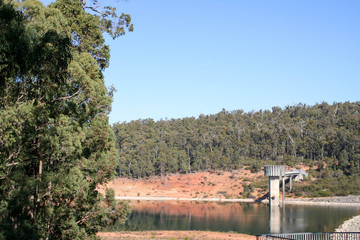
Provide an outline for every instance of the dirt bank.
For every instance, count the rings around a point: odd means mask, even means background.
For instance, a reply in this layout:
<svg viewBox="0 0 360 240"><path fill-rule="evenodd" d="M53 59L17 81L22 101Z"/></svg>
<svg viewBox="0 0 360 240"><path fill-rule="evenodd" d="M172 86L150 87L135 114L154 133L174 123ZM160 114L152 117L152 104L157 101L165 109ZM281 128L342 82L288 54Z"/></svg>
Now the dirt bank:
<svg viewBox="0 0 360 240"><path fill-rule="evenodd" d="M201 172L186 174L175 174L164 177L155 176L141 179L118 178L109 183L106 187L114 189L115 195L123 198L128 197L149 197L160 198L164 197L173 198L196 198L201 199L205 198L228 199L237 199L251 196L253 198L262 197L262 191L258 188L248 195L244 195L244 191L243 184L247 184L263 181L266 186L267 180L263 173L264 172L252 173L244 168L242 169L230 172ZM98 191L102 192L104 191L104 187L100 187Z"/></svg>
<svg viewBox="0 0 360 240"><path fill-rule="evenodd" d="M115 199L120 200L126 200L135 201L139 200L146 201L188 201L207 202L254 202L257 200L253 199L246 199L248 198L240 199L234 199L214 198L186 198L162 197L130 197L116 196Z"/></svg>
<svg viewBox="0 0 360 240"><path fill-rule="evenodd" d="M109 240L136 240L155 239L159 240L164 239L181 240L185 239L194 240L255 240L256 238L255 236L233 233L208 232L204 231L140 231L138 232L101 232L96 235L102 238L100 239Z"/></svg>
<svg viewBox="0 0 360 240"><path fill-rule="evenodd" d="M318 205L339 206L345 206L360 207L360 200L359 202L360 196L348 196L346 197L334 197L318 198L286 199L284 204L299 205ZM182 198L160 197L126 197L118 196L114 198L118 200L143 201L184 201L207 202L238 202L255 203L255 202L268 204L268 200L264 200L260 201L255 199L251 199L247 198L243 199L235 199L213 198Z"/></svg>

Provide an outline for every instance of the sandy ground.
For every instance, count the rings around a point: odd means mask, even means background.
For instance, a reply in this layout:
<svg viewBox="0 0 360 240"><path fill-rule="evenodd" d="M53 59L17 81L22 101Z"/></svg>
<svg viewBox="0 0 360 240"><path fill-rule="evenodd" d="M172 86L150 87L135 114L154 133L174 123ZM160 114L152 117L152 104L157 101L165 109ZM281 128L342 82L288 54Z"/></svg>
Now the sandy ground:
<svg viewBox="0 0 360 240"><path fill-rule="evenodd" d="M177 199L178 198L195 198L202 199L206 198L227 199L236 199L243 198L243 183L248 184L254 181L266 181L266 178L262 172L256 173L255 174L243 168L232 172L202 172L186 174L175 174L164 177L151 177L143 179L138 179L118 178L109 183L106 187L114 189L116 196L124 198L129 197L149 198L150 197L160 198L164 197ZM260 197L262 192L259 188L250 195L254 198ZM103 192L105 187L100 187L98 191Z"/></svg>
<svg viewBox="0 0 360 240"><path fill-rule="evenodd" d="M190 240L255 240L256 238L255 236L233 233L208 232L204 231L144 231L142 232L102 232L97 234L101 239L108 240L134 240L143 239L141 240L148 239L162 239L181 240L185 239Z"/></svg>

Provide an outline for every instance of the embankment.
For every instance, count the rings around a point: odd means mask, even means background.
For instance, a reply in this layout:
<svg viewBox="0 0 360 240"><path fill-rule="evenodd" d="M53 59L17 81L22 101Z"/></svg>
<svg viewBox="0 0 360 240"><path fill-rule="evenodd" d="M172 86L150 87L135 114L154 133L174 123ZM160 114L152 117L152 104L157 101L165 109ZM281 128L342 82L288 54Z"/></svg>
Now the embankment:
<svg viewBox="0 0 360 240"><path fill-rule="evenodd" d="M318 205L341 206L347 206L360 207L360 196L345 196L343 197L335 197L313 198L286 199L284 204L299 205ZM244 198L246 199L235 199L213 198L188 198L178 197L152 196L144 197L122 196L116 196L115 198L118 200L143 201L186 201L209 202L237 202L256 203L254 202L268 203L268 200L257 201L256 199Z"/></svg>
<svg viewBox="0 0 360 240"><path fill-rule="evenodd" d="M360 215L358 216L356 216L346 221L335 230L337 232L360 232Z"/></svg>

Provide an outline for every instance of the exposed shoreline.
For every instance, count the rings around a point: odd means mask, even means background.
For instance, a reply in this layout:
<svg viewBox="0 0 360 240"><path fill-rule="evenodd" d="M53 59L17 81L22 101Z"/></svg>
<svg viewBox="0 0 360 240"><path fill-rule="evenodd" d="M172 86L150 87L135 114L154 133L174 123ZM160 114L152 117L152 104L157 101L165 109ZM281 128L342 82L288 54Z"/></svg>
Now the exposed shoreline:
<svg viewBox="0 0 360 240"><path fill-rule="evenodd" d="M156 196L152 197L140 197L120 196L116 196L115 199L118 200L126 200L137 201L135 200L144 201L188 201L207 202L242 202L253 203L256 201L253 199L232 199L212 198L186 198L166 197L160 197Z"/></svg>
<svg viewBox="0 0 360 240"><path fill-rule="evenodd" d="M175 231L159 230L154 231L135 231L113 232L101 232L97 233L97 236L105 240L147 240L151 239L166 240L182 239L203 240L256 240L256 236L238 233L224 232L197 231Z"/></svg>
<svg viewBox="0 0 360 240"><path fill-rule="evenodd" d="M314 198L290 199L285 199L285 204L298 205L313 205L336 206L343 206L360 207L360 196L347 196L345 197L336 197ZM142 197L120 196L116 196L115 199L119 200L142 201L184 201L207 202L228 202L259 203L263 203L267 204L268 200L257 201L256 199L244 198L246 199L236 199L214 198L183 198L156 196Z"/></svg>

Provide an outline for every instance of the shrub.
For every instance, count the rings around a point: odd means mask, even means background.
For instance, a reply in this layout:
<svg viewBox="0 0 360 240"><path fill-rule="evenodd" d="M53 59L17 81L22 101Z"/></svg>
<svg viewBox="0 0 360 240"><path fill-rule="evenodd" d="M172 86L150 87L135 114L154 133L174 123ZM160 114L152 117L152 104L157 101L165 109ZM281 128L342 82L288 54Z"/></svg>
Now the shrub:
<svg viewBox="0 0 360 240"><path fill-rule="evenodd" d="M331 196L334 194L332 192L327 189L323 189L325 190L319 190L318 193L320 197L326 197Z"/></svg>
<svg viewBox="0 0 360 240"><path fill-rule="evenodd" d="M266 189L268 188L268 180L264 178L265 179L262 179L258 181L253 182L253 185L255 188Z"/></svg>
<svg viewBox="0 0 360 240"><path fill-rule="evenodd" d="M295 192L295 196L298 197L300 197L304 194L301 192Z"/></svg>
<svg viewBox="0 0 360 240"><path fill-rule="evenodd" d="M349 189L342 189L338 191L334 194L337 196L348 196L350 193Z"/></svg>

